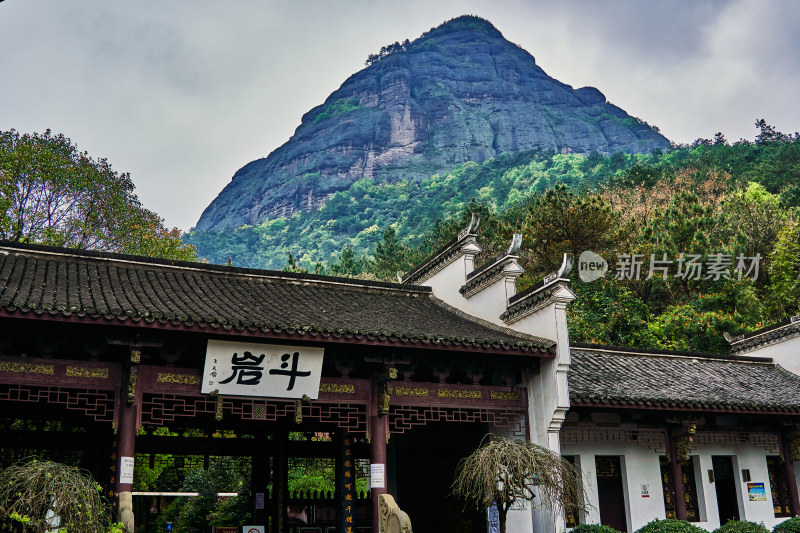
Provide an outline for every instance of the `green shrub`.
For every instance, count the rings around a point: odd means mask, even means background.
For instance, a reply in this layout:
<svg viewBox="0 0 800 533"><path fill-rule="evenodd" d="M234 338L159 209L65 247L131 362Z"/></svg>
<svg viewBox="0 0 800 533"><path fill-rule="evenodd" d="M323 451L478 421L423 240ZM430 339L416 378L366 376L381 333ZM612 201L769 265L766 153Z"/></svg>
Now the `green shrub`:
<svg viewBox="0 0 800 533"><path fill-rule="evenodd" d="M768 529L763 524L747 521L730 520L726 523L712 532L715 533L770 533Z"/></svg>
<svg viewBox="0 0 800 533"><path fill-rule="evenodd" d="M776 525L773 530L773 533L800 533L800 517L792 517Z"/></svg>
<svg viewBox="0 0 800 533"><path fill-rule="evenodd" d="M580 524L571 530L571 533L620 533L612 527L606 525L596 524Z"/></svg>
<svg viewBox="0 0 800 533"><path fill-rule="evenodd" d="M655 519L636 531L636 533L707 533L705 530L686 521L666 518L668 519Z"/></svg>

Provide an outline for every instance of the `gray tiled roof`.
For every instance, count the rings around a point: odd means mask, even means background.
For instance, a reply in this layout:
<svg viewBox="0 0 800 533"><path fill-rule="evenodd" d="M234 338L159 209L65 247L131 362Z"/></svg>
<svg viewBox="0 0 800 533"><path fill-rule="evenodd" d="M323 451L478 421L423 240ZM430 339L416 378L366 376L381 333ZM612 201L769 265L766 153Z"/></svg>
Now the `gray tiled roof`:
<svg viewBox="0 0 800 533"><path fill-rule="evenodd" d="M382 343L439 348L462 347L469 350L516 353L540 353L552 351L554 342L499 327L466 315L448 306L433 296L429 288L282 272L263 271L90 252L0 242L0 312L6 316L41 316L68 317L72 320L104 320L156 327L180 327L206 331L210 333L231 331L262 336L296 336L307 340Z"/></svg>
<svg viewBox="0 0 800 533"><path fill-rule="evenodd" d="M716 356L704 354L632 353L629 349L604 347L600 349L574 346L571 349L572 363L569 374L570 399L573 405L599 405L656 408L710 409L715 410L800 412L800 377L776 366L770 359Z"/></svg>
<svg viewBox="0 0 800 533"><path fill-rule="evenodd" d="M731 343L731 354L745 353L756 349L783 341L790 338L800 336L800 321L798 316L760 329L745 335L735 338Z"/></svg>

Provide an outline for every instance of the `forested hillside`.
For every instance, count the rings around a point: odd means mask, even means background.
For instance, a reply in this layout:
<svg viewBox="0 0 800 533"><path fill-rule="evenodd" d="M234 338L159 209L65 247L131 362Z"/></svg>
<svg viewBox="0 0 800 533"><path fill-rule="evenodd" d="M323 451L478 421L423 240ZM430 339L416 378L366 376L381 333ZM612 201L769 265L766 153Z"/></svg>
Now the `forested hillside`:
<svg viewBox="0 0 800 533"><path fill-rule="evenodd" d="M647 155L580 156L529 152L502 156L481 164L468 163L449 173L422 181L376 185L365 179L333 197L318 211L301 213L221 235L195 232L187 237L203 253L213 249L215 262L233 261L236 266L269 266L394 280L396 271L406 270L452 237L474 211L482 213L481 242L487 248L479 262L489 260L508 246L513 232L524 233L521 262L529 271L520 279L523 288L557 267L565 251L577 255L590 249L606 259L612 269L605 278L587 284L575 278L573 288L579 297L569 310L572 340L659 348L725 351L722 333L739 334L798 313L800 298L800 137L781 134L761 120L756 140L728 144L720 134L713 140L699 140L691 146ZM708 262L717 254L729 255L732 262L725 275L675 278L680 253ZM622 254L641 254L644 259L640 279L614 279L614 268ZM670 275L647 278L650 255L671 260ZM737 256L752 257L760 254L759 272L735 272ZM289 242L287 235L301 233L300 242Z"/></svg>

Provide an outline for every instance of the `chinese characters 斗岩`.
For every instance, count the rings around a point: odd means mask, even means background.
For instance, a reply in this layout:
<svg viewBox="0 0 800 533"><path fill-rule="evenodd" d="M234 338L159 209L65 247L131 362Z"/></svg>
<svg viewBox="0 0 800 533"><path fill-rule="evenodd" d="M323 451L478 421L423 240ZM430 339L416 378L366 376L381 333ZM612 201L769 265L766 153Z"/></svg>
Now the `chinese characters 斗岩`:
<svg viewBox="0 0 800 533"><path fill-rule="evenodd" d="M265 368L262 364L266 356L265 354L255 355L248 351L241 354L233 353L231 359L231 375L223 380L219 381L220 384L227 384L233 382L238 385L259 385L263 377ZM270 369L268 375L289 376L287 391L293 390L297 377L306 377L311 375L311 371L304 371L298 370L298 366L300 355L299 351L292 354L286 353L281 356L281 364L279 369ZM212 377L217 377L217 369L218 359L215 358L211 373Z"/></svg>

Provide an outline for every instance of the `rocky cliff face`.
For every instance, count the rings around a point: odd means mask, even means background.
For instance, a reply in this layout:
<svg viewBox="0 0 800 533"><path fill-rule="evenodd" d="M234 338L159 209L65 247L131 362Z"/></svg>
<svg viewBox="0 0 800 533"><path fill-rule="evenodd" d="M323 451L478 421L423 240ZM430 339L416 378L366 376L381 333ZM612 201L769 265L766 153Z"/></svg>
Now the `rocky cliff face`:
<svg viewBox="0 0 800 533"><path fill-rule="evenodd" d="M503 38L502 34L487 21L470 16L453 19L379 59L351 77L321 105L306 113L292 138L268 156L245 165L203 213L197 225L197 230L220 230L291 214L298 209L316 209L331 195L365 176L376 181L419 180L467 161L481 162L502 153L539 148L566 153L611 152L638 152L669 148L669 141L642 122L609 103L600 91L592 87L575 89L546 75L529 53Z"/></svg>

